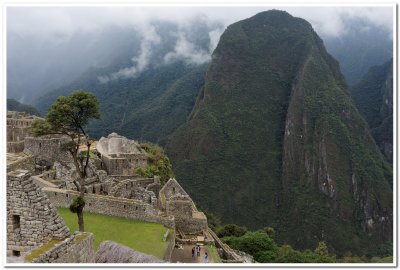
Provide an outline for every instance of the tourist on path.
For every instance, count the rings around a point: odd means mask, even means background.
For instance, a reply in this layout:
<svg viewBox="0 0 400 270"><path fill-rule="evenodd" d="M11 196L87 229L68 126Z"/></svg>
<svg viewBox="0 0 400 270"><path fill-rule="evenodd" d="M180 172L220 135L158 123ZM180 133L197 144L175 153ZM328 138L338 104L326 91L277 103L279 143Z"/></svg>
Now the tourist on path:
<svg viewBox="0 0 400 270"><path fill-rule="evenodd" d="M192 251L192 259L194 259L195 251L195 247L193 247L191 251Z"/></svg>
<svg viewBox="0 0 400 270"><path fill-rule="evenodd" d="M201 248L199 245L197 248L197 256L200 257L201 252Z"/></svg>
<svg viewBox="0 0 400 270"><path fill-rule="evenodd" d="M208 254L206 250L204 257L204 262L207 263L208 263Z"/></svg>

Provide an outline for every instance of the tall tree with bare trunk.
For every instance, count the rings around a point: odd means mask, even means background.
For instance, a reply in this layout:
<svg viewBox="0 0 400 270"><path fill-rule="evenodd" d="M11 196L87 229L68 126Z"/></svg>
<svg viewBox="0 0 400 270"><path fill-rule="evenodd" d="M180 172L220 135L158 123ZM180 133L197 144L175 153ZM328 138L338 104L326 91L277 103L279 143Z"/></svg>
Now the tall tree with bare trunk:
<svg viewBox="0 0 400 270"><path fill-rule="evenodd" d="M91 93L86 92L82 90L75 90L68 97L62 96L58 97L49 110L46 116L45 120L38 120L33 123L30 129L30 133L35 136L39 136L53 134L63 135L69 138L68 143L63 143L60 147L62 151L67 151L71 156L77 172L77 179L74 180L74 184L79 192L79 196L75 198L70 206L70 210L77 214L79 227L79 231L84 231L84 226L83 211L85 204L84 196L85 192L85 180L87 176L87 172L90 156L90 148L92 143L85 129L90 119L100 119L99 105L95 96ZM86 145L86 150L80 151L81 145Z"/></svg>

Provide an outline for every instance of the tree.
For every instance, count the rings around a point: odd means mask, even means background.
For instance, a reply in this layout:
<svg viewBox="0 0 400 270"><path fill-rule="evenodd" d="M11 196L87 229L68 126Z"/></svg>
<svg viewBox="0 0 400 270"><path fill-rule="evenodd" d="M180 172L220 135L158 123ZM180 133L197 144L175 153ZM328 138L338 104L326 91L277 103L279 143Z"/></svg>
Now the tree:
<svg viewBox="0 0 400 270"><path fill-rule="evenodd" d="M54 104L50 108L45 120L38 120L33 123L30 129L31 134L38 136L50 134L60 134L69 137L69 141L61 145L61 150L69 152L71 156L78 175L78 179L73 181L79 192L79 196L75 198L70 207L71 211L77 214L79 227L79 231L84 231L83 209L85 205L84 197L85 189L85 179L87 175L87 170L89 162L90 154L91 141L84 128L88 123L90 119L99 119L100 115L98 102L95 96L82 90L76 90L66 97L62 96L58 97ZM80 146L84 143L88 149L85 151L79 151Z"/></svg>
<svg viewBox="0 0 400 270"><path fill-rule="evenodd" d="M220 238L228 236L234 236L239 237L244 235L247 231L246 227L239 226L235 224L226 224L218 230L218 235Z"/></svg>

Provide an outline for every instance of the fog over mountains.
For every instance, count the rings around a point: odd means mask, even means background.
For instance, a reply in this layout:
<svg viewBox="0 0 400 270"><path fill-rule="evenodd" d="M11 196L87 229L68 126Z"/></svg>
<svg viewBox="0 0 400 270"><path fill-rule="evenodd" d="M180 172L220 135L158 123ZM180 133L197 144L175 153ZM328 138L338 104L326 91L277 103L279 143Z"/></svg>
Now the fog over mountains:
<svg viewBox="0 0 400 270"><path fill-rule="evenodd" d="M90 68L110 67L114 64L129 59L124 67L99 77L101 82L137 76L147 68L182 60L187 63L197 65L210 61L212 53L218 42L220 36L228 24L251 16L260 11L271 9L270 7L160 8L49 8L9 7L7 21L7 96L32 105L39 96L58 87L69 84ZM391 37L392 23L391 8L311 8L289 7L284 9L296 16L300 16L308 20L325 42L329 52L339 60L343 72L350 84L355 84L370 66L383 63L391 57L392 43Z"/></svg>

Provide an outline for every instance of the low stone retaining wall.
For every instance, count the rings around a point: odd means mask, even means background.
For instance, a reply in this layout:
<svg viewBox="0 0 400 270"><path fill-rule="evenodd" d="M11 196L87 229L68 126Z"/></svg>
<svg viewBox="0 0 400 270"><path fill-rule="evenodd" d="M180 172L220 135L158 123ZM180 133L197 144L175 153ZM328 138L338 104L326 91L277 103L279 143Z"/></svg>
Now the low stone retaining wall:
<svg viewBox="0 0 400 270"><path fill-rule="evenodd" d="M94 263L94 255L93 234L85 232L75 232L72 236L56 244L52 247L45 251L37 257L31 260L32 263Z"/></svg>
<svg viewBox="0 0 400 270"><path fill-rule="evenodd" d="M239 257L229 246L222 242L216 234L209 228L208 227L208 231L214 239L215 241L215 245L217 248L221 248L223 252L223 257L224 255L225 259L224 261L232 263L239 263L243 261L239 258Z"/></svg>
<svg viewBox="0 0 400 270"><path fill-rule="evenodd" d="M170 235L167 237L171 239L169 244L166 250L164 255L163 260L166 261L170 262L171 260L172 253L175 247L175 245L176 233L174 229L172 229L172 234L170 229Z"/></svg>
<svg viewBox="0 0 400 270"><path fill-rule="evenodd" d="M56 188L58 187L54 184L48 181L43 179L40 175L36 176L31 176L32 179L35 184L41 188L45 187L49 187Z"/></svg>
<svg viewBox="0 0 400 270"><path fill-rule="evenodd" d="M85 201L86 203L84 211L114 216L123 217L130 219L136 219L149 222L159 223L164 225L169 228L175 228L175 222L173 217L165 217L157 215L157 210L152 207L153 206L137 200L93 194L85 194ZM43 190L53 205L57 207L69 208L70 205L73 199L79 195L79 192L75 191L55 188L48 187L44 187Z"/></svg>
<svg viewBox="0 0 400 270"><path fill-rule="evenodd" d="M27 170L31 172L35 171L35 158L34 156L26 155L25 157L21 157L19 160L9 163L7 163L7 172L16 171L14 170L20 169Z"/></svg>

